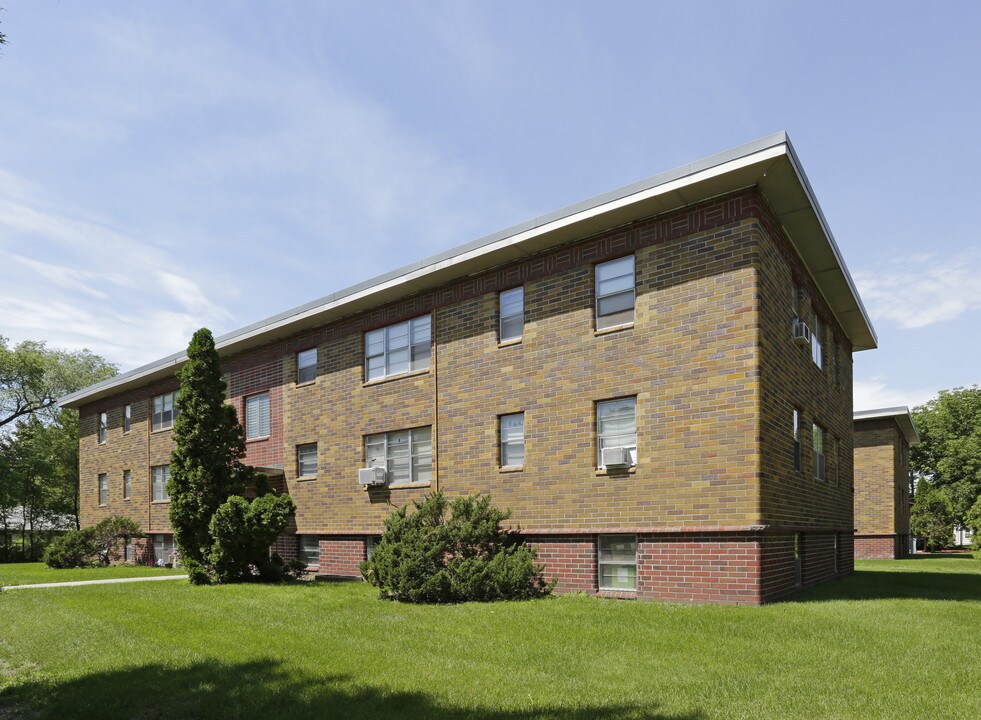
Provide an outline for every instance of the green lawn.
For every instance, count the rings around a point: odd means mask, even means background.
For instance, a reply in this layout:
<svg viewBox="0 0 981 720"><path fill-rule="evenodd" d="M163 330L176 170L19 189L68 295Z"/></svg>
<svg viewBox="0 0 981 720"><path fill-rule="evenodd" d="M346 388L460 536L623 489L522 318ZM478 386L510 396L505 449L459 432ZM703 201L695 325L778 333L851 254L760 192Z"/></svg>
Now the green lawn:
<svg viewBox="0 0 981 720"><path fill-rule="evenodd" d="M17 585L122 578L183 574L183 570L177 569L159 568L147 566L119 565L92 568L56 570L48 568L44 563L17 563L15 564L0 564L0 587Z"/></svg>
<svg viewBox="0 0 981 720"><path fill-rule="evenodd" d="M284 586L191 587L185 583L141 583L0 593L0 718L417 718L495 720L598 718L697 719L720 718L981 718L981 701L973 649L981 627L981 563L951 555L905 561L862 563L854 577L811 591L792 601L764 607L699 607L566 596L541 601L430 607L410 606L377 600L373 589L361 583L313 583Z"/></svg>

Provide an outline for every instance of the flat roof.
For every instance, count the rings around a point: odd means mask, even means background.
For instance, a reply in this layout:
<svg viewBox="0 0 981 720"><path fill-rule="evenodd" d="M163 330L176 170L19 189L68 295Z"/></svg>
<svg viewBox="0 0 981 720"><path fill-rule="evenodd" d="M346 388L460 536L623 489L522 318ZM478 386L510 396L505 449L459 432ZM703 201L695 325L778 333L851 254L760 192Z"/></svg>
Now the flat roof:
<svg viewBox="0 0 981 720"><path fill-rule="evenodd" d="M867 410L854 412L853 417L854 422L884 419L894 419L904 434L909 445L920 444L920 438L908 406L898 406L898 407Z"/></svg>
<svg viewBox="0 0 981 720"><path fill-rule="evenodd" d="M617 226L670 211L748 187L756 187L764 196L856 351L875 348L878 343L872 324L786 132L780 132L659 174L644 180L535 218L386 273L215 338L217 350L224 357L416 293L437 287L457 278L482 271ZM129 389L171 377L186 360L186 352L179 352L60 398L59 405L74 408Z"/></svg>

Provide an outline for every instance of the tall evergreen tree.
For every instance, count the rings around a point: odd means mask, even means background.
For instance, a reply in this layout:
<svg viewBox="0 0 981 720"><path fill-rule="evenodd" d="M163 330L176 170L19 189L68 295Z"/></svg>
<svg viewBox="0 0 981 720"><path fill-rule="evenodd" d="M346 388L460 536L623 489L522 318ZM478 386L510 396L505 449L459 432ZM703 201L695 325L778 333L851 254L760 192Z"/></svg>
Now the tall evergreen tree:
<svg viewBox="0 0 981 720"><path fill-rule="evenodd" d="M167 488L171 499L170 518L181 559L194 583L208 582L209 553L213 542L209 525L216 510L232 496L243 494L246 487L254 478L254 471L240 462L246 453L244 431L238 420L235 408L225 402L226 384L223 380L219 358L211 331L203 327L195 333L188 347L188 360L178 373L180 388L176 403L177 411L173 432L175 447L171 457L171 473Z"/></svg>

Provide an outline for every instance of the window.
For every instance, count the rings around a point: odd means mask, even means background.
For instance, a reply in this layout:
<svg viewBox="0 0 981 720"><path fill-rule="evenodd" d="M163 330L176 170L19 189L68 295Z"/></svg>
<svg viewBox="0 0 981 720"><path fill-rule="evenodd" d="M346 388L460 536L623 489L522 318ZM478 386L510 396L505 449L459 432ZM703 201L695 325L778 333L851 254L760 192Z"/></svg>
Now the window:
<svg viewBox="0 0 981 720"><path fill-rule="evenodd" d="M636 406L636 398L624 398L622 399L598 402L596 406L597 416L597 467L604 468L603 455L603 450L611 448L626 448L629 452L631 465L637 465Z"/></svg>
<svg viewBox="0 0 981 720"><path fill-rule="evenodd" d="M135 563L136 561L135 545L133 539L131 538L125 541L123 557L124 562L131 563Z"/></svg>
<svg viewBox="0 0 981 720"><path fill-rule="evenodd" d="M123 432L128 433L131 428L131 412L132 406L128 404L124 406L123 419Z"/></svg>
<svg viewBox="0 0 981 720"><path fill-rule="evenodd" d="M320 563L320 546L319 537L315 535L301 535L299 546L300 560L308 567L319 567Z"/></svg>
<svg viewBox="0 0 981 720"><path fill-rule="evenodd" d="M124 499L128 499L131 497L132 489L132 476L130 470L125 470L123 473L123 495Z"/></svg>
<svg viewBox="0 0 981 720"><path fill-rule="evenodd" d="M161 466L155 466L151 468L152 484L152 499L155 501L169 501L170 498L166 487L170 477L170 465L163 465Z"/></svg>
<svg viewBox="0 0 981 720"><path fill-rule="evenodd" d="M152 401L152 431L160 430L172 428L175 415L175 408L176 392L172 392L160 396L154 397Z"/></svg>
<svg viewBox="0 0 981 720"><path fill-rule="evenodd" d="M596 328L600 329L633 322L635 297L634 256L631 255L604 263L596 264L595 269L596 295Z"/></svg>
<svg viewBox="0 0 981 720"><path fill-rule="evenodd" d="M819 369L823 369L823 324L819 317L815 312L814 319L814 325L811 336L812 340L812 358L814 362Z"/></svg>
<svg viewBox="0 0 981 720"><path fill-rule="evenodd" d="M388 473L388 481L390 485L421 482L432 482L432 453L431 428L426 427L366 436L365 445L367 463L369 467L384 467Z"/></svg>
<svg viewBox="0 0 981 720"><path fill-rule="evenodd" d="M795 409L793 411L793 452L794 466L795 470L800 471L802 467L801 458L801 446L800 435L801 419L799 410Z"/></svg>
<svg viewBox="0 0 981 720"><path fill-rule="evenodd" d="M318 449L316 443L297 445L296 449L297 457L297 477L315 477L318 473Z"/></svg>
<svg viewBox="0 0 981 720"><path fill-rule="evenodd" d="M98 485L99 505L106 505L108 497L108 489L107 474L98 474Z"/></svg>
<svg viewBox="0 0 981 720"><path fill-rule="evenodd" d="M796 327L800 320L799 313L799 309L801 301L801 295L802 295L800 286L795 281L792 288L791 305L793 327Z"/></svg>
<svg viewBox="0 0 981 720"><path fill-rule="evenodd" d="M173 537L172 535L166 535L158 534L154 536L154 561L155 565L160 566L176 564L177 560L176 552Z"/></svg>
<svg viewBox="0 0 981 720"><path fill-rule="evenodd" d="M813 464L813 470L814 478L823 481L825 477L824 435L824 429L815 423L812 427L813 449L814 453Z"/></svg>
<svg viewBox="0 0 981 720"><path fill-rule="evenodd" d="M839 552L840 554L839 543L839 539L840 533L835 532L833 540L834 564L834 573L838 575L840 571Z"/></svg>
<svg viewBox="0 0 981 720"><path fill-rule="evenodd" d="M500 314L499 340L502 342L521 338L523 333L524 315L524 298L523 287L520 287L501 292L499 296Z"/></svg>
<svg viewBox="0 0 981 720"><path fill-rule="evenodd" d="M524 413L504 415L499 417L500 447L500 463L502 467L522 467L524 463Z"/></svg>
<svg viewBox="0 0 981 720"><path fill-rule="evenodd" d="M598 546L599 590L637 590L636 568L637 564L637 540L635 535L600 535Z"/></svg>
<svg viewBox="0 0 981 720"><path fill-rule="evenodd" d="M317 367L317 348L313 348L297 353L297 377L296 381L298 384L302 383L311 382L316 379Z"/></svg>
<svg viewBox="0 0 981 720"><path fill-rule="evenodd" d="M377 545L381 538L377 536L366 536L365 543L366 555L366 559L370 559Z"/></svg>
<svg viewBox="0 0 981 720"><path fill-rule="evenodd" d="M245 398L246 429L246 440L270 437L270 406L269 393L265 392Z"/></svg>
<svg viewBox="0 0 981 720"><path fill-rule="evenodd" d="M428 369L430 365L431 347L431 319L428 314L415 319L366 333L365 338L365 379L369 381L416 370Z"/></svg>
<svg viewBox="0 0 981 720"><path fill-rule="evenodd" d="M830 342L830 346L829 350L833 382L835 387L840 387L840 377L838 351L838 344L832 335Z"/></svg>
<svg viewBox="0 0 981 720"><path fill-rule="evenodd" d="M107 437L107 413L104 412L99 414L98 423L98 443L102 444L106 443Z"/></svg>

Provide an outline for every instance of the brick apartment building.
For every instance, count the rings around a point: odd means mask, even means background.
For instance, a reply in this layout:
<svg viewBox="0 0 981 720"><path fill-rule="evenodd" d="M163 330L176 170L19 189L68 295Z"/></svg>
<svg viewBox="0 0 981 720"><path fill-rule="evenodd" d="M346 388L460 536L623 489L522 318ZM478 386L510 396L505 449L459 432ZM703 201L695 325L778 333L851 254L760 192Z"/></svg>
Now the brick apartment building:
<svg viewBox="0 0 981 720"><path fill-rule="evenodd" d="M320 574L354 577L392 509L439 489L452 496L480 492L513 512L512 519L564 590L692 602L761 603L853 570L852 352L876 347L875 333L786 133L779 133L447 251L218 338L231 398L248 433L248 461L279 481L298 505L295 533L278 541L277 551L299 555ZM166 492L177 369L186 358L180 353L72 394L61 404L79 409L83 523L117 512L134 517L152 537L154 557L166 559L172 551ZM370 475L385 483L362 487Z"/></svg>
<svg viewBox="0 0 981 720"><path fill-rule="evenodd" d="M907 406L854 412L855 516L855 557L859 559L904 558L910 555L910 492L909 448L920 440Z"/></svg>

